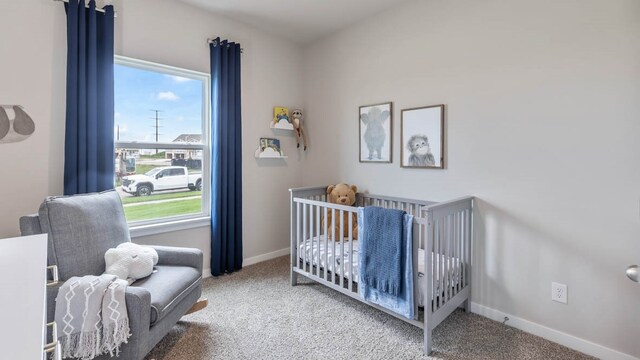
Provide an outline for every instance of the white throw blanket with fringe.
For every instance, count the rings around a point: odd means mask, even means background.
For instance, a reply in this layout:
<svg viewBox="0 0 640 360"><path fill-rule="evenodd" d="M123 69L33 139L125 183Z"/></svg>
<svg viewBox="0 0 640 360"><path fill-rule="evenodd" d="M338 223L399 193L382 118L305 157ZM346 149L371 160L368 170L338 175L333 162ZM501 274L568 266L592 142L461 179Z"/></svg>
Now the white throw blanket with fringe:
<svg viewBox="0 0 640 360"><path fill-rule="evenodd" d="M125 290L128 285L127 281L118 279L115 275L104 274L100 276L73 277L66 281L60 288L56 299L55 320L58 330L58 339L62 348L62 358L79 358L85 360L92 359L102 354L118 355L121 344L126 343L130 335L129 322L125 300Z"/></svg>

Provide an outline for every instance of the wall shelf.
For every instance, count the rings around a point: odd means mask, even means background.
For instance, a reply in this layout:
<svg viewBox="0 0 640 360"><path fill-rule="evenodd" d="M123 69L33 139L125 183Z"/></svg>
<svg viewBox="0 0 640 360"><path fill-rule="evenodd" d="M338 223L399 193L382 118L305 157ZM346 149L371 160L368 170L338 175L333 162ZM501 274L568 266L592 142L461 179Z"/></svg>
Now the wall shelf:
<svg viewBox="0 0 640 360"><path fill-rule="evenodd" d="M279 122L274 124L274 123L272 120L270 123L270 127L271 129L284 130L293 131L294 129L293 125L287 121L285 120L280 120Z"/></svg>
<svg viewBox="0 0 640 360"><path fill-rule="evenodd" d="M285 159L289 157L284 155L283 155L270 148L268 148L263 151L261 151L259 147L255 152L254 156L258 159Z"/></svg>

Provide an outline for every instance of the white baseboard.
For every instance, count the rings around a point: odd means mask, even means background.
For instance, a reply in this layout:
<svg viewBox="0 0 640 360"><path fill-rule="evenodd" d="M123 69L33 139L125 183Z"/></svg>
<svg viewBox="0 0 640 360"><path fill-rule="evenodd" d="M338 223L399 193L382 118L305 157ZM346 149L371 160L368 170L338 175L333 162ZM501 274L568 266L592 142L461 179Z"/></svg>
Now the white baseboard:
<svg viewBox="0 0 640 360"><path fill-rule="evenodd" d="M248 258L243 259L243 266L247 266L255 264L273 259L279 257L287 255L290 253L290 248L289 247L272 252ZM203 269L203 278L211 277L211 268Z"/></svg>
<svg viewBox="0 0 640 360"><path fill-rule="evenodd" d="M638 360L638 358L571 335L509 314L472 302L471 307L472 312L496 321L503 322L505 317L510 318L505 324L523 331L540 337L578 351L601 359L614 360Z"/></svg>
<svg viewBox="0 0 640 360"><path fill-rule="evenodd" d="M282 249L268 253L244 259L243 262L243 266L247 266L262 262L273 259L290 254L290 248L288 247L283 249Z"/></svg>

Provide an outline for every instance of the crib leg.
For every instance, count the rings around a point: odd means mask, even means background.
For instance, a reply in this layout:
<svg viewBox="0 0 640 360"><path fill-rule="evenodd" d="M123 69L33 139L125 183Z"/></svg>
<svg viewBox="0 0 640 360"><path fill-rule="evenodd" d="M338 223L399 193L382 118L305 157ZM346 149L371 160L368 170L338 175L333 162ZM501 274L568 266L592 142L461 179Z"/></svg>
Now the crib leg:
<svg viewBox="0 0 640 360"><path fill-rule="evenodd" d="M432 331L427 324L425 324L424 333L424 345L423 343L424 348L424 352L427 356L431 354L432 350Z"/></svg>
<svg viewBox="0 0 640 360"><path fill-rule="evenodd" d="M291 270L291 276L290 280L291 286L295 286L297 285L298 275L292 268Z"/></svg>
<svg viewBox="0 0 640 360"><path fill-rule="evenodd" d="M464 308L466 313L471 313L471 302L469 298L464 301Z"/></svg>

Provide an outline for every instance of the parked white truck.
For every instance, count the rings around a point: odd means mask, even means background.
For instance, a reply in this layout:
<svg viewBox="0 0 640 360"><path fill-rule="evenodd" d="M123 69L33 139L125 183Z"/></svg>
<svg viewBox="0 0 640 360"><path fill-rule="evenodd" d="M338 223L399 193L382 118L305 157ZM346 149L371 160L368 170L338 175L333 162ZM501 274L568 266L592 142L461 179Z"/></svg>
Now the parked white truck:
<svg viewBox="0 0 640 360"><path fill-rule="evenodd" d="M187 188L193 191L197 190L202 191L202 174L189 174L187 167L171 166L165 167L158 167L151 170L144 174L126 176L122 178L122 184L121 189L126 192L138 196L147 196L156 191L173 190Z"/></svg>

